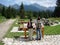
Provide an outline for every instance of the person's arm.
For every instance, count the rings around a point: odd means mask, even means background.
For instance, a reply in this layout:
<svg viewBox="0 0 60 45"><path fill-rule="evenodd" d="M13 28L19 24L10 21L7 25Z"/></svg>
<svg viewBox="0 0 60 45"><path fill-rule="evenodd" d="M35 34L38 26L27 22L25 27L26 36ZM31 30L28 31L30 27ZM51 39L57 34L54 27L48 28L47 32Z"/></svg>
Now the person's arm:
<svg viewBox="0 0 60 45"><path fill-rule="evenodd" d="M29 22L27 23L27 27L28 29Z"/></svg>

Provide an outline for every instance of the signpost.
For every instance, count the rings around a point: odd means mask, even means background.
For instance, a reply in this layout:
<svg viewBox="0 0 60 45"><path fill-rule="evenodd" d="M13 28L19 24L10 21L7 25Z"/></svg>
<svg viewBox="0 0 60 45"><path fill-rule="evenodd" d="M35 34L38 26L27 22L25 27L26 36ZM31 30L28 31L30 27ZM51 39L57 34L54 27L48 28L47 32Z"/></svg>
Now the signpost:
<svg viewBox="0 0 60 45"><path fill-rule="evenodd" d="M27 29L27 23L25 21L23 29L24 30L25 40L27 37L27 31L26 33Z"/></svg>

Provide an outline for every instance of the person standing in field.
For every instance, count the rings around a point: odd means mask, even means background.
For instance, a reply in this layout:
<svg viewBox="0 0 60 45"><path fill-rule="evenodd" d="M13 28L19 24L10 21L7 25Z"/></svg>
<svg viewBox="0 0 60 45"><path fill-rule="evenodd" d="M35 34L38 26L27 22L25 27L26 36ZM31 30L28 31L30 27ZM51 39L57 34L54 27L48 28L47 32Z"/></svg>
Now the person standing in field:
<svg viewBox="0 0 60 45"><path fill-rule="evenodd" d="M32 23L32 19L30 19L27 26L28 27L29 35L29 40L32 40L33 39L32 34L33 36L33 28Z"/></svg>
<svg viewBox="0 0 60 45"><path fill-rule="evenodd" d="M38 17L36 25L36 37L37 35L36 40L41 40L42 34L41 30L41 26L40 17Z"/></svg>

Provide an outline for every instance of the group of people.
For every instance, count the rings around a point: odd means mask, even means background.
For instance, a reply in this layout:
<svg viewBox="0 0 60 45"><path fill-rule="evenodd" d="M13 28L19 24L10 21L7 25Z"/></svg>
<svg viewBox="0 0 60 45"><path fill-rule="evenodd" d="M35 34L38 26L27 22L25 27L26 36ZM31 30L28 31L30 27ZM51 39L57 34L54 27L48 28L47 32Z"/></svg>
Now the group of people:
<svg viewBox="0 0 60 45"><path fill-rule="evenodd" d="M38 17L35 24L36 26L36 31L35 29L36 33L36 40L41 40L41 38L44 38L44 26L42 22L41 24L40 17ZM27 25L27 26L29 33L29 40L32 40L33 38L33 30L32 19L30 19Z"/></svg>

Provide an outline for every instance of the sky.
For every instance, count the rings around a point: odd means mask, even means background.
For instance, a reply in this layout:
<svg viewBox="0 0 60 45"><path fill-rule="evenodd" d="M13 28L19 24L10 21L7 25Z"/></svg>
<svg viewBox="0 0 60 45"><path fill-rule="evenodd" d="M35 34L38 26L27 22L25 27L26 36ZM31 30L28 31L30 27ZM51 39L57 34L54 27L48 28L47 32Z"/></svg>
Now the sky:
<svg viewBox="0 0 60 45"><path fill-rule="evenodd" d="M56 6L56 0L0 0L0 3L5 5L6 6L17 4L20 5L23 1L23 5L24 4L28 5L36 3L42 6L47 7L51 7Z"/></svg>

